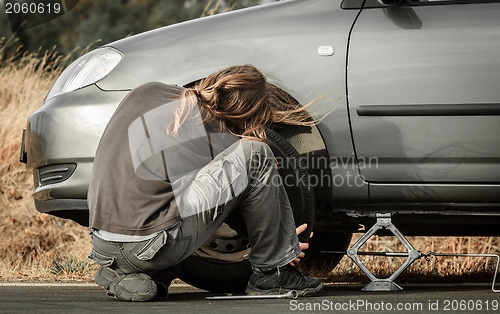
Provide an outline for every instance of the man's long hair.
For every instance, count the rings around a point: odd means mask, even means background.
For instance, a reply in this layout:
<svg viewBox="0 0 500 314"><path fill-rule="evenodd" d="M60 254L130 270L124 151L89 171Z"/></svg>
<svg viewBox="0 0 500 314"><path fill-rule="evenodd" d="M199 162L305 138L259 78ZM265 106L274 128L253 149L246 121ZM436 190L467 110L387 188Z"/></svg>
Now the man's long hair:
<svg viewBox="0 0 500 314"><path fill-rule="evenodd" d="M211 121L219 121L221 130L226 130L237 136L242 138L266 141L265 126L272 127L276 124L301 125L312 125L316 123L310 116L306 110L307 106L301 106L287 93L266 81L266 77L252 65L242 65L240 66L232 66L210 75L194 87L185 89L180 96L180 105L175 114L174 119L167 129L168 133L174 136L178 134L180 128L192 115L193 109L198 105L204 123Z"/></svg>

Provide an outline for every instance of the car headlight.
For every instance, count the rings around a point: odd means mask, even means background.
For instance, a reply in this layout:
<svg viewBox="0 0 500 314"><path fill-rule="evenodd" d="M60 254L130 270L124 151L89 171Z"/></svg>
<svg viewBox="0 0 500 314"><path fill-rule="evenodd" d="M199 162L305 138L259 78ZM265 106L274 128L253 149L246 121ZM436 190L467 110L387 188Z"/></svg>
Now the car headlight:
<svg viewBox="0 0 500 314"><path fill-rule="evenodd" d="M106 47L104 48L99 48L88 53L77 59L66 68L56 81L47 95L46 100L62 94L70 92L75 90L95 83L106 76L116 67L123 57L122 53L112 48Z"/></svg>

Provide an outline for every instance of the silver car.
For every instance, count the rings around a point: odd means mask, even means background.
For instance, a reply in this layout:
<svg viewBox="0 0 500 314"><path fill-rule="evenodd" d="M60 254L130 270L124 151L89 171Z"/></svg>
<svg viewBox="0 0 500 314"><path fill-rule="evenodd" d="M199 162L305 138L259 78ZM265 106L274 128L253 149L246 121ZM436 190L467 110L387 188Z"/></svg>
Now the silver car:
<svg viewBox="0 0 500 314"><path fill-rule="evenodd" d="M20 158L33 170L35 207L40 211L88 224L87 191L96 147L107 122L119 103L132 88L152 80L189 87L218 69L237 64L253 64L269 76L269 80L285 90L298 102L304 104L316 99L311 115L318 118L330 111L317 127L277 127L268 131L294 211L296 223L308 222L315 235L311 240L310 259L319 259L323 250L345 251L353 234L363 225L370 227L380 214L389 215L403 235L500 235L500 1L435 0L290 0L235 11L162 28L113 42L84 55L65 70L49 92L42 107L29 117ZM247 259L248 241L224 224L194 255L183 262L182 279L196 286L213 291L237 291L244 288L250 272ZM342 256L322 255L334 265Z"/></svg>

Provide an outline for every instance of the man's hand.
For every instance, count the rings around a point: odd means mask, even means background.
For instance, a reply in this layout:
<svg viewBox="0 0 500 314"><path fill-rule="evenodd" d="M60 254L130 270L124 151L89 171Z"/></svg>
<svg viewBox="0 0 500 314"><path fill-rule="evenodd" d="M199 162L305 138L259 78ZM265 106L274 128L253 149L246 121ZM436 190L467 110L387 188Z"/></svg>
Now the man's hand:
<svg viewBox="0 0 500 314"><path fill-rule="evenodd" d="M290 265L295 266L301 261L301 259L305 257L305 252L303 251L309 248L309 243L305 243L299 242L299 249L302 251L296 259L289 263ZM296 228L296 234L299 235L304 231L307 229L307 224L304 223ZM312 236L312 231L311 233L311 238Z"/></svg>

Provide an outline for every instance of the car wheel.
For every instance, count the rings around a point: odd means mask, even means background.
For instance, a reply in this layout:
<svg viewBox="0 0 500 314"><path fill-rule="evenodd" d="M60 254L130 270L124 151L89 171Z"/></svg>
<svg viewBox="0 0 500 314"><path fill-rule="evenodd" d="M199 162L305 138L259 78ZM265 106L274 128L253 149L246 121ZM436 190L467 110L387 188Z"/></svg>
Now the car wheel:
<svg viewBox="0 0 500 314"><path fill-rule="evenodd" d="M243 292L251 272L250 264L246 258L250 250L247 240L230 228L227 224L223 224L210 238L206 243L191 256L182 262L182 270L179 276L182 280L196 287L206 290L217 292ZM308 229L301 236L301 241L307 241L314 222L315 201L314 194L308 183L308 170L300 161L299 155L293 146L283 137L272 129L266 129L267 137L279 166L279 171L282 178L288 178L284 184L291 203L296 224L308 223Z"/></svg>

